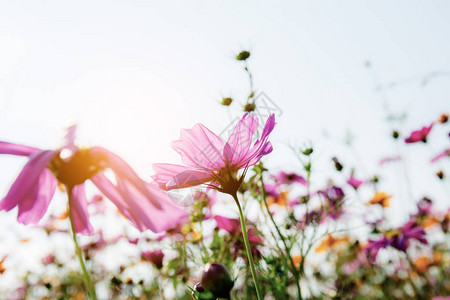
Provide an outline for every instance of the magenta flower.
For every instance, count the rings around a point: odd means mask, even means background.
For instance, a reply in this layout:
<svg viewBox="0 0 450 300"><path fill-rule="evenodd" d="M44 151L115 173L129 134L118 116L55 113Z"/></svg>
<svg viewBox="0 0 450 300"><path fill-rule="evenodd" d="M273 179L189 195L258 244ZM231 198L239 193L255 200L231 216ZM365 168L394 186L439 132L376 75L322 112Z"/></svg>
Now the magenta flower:
<svg viewBox="0 0 450 300"><path fill-rule="evenodd" d="M0 210L9 211L18 206L18 221L23 224L38 223L45 214L56 189L58 183L65 185L66 189L71 191L71 217L74 223L75 232L85 234L92 234L94 231L89 221L88 204L85 193L84 182L89 179L100 191L114 203L122 214L138 229L142 231L148 229L156 232L160 232L176 226L186 215L184 211L170 202L168 195L156 186L145 182L135 173L127 163L118 156L103 147L81 148L74 146L75 126L72 126L69 130L64 147L54 150L44 150L0 141L0 154L8 154L28 157L28 161L5 197L0 201ZM115 176L116 184L113 183L102 173L108 169L112 170ZM62 151L71 153L67 159L61 157Z"/></svg>
<svg viewBox="0 0 450 300"><path fill-rule="evenodd" d="M197 124L191 129L182 130L179 140L172 142L172 148L180 154L182 162L187 166L171 164L154 164L153 168L156 174L153 178L162 188L167 190L190 187L205 183L209 187L228 194L235 194L243 181L247 168L255 164L264 156L270 153L273 149L271 143L267 140L275 125L275 119L273 113L268 119L265 125L260 139L258 139L252 147L252 138L258 127L258 118L254 115L245 114L235 127L226 144L219 137L201 124ZM241 169L245 170L239 179L236 174Z"/></svg>
<svg viewBox="0 0 450 300"><path fill-rule="evenodd" d="M365 182L361 180L360 180L355 177L354 178L353 170L350 177L347 181L347 183L350 185L356 190Z"/></svg>
<svg viewBox="0 0 450 300"><path fill-rule="evenodd" d="M409 137L405 138L405 143L411 143L422 142L426 143L427 139L427 137L433 126L433 123L432 123L428 126L424 126L422 129L413 131L410 135Z"/></svg>
<svg viewBox="0 0 450 300"><path fill-rule="evenodd" d="M365 249L366 253L368 254L371 261L375 261L377 255L379 250L383 248L390 246L402 252L406 252L410 245L410 241L414 239L423 244L428 244L425 231L412 219L401 227L395 230L388 231L381 239L377 240L369 240L369 245Z"/></svg>
<svg viewBox="0 0 450 300"><path fill-rule="evenodd" d="M290 185L288 184L298 183L304 185L308 184L307 183L304 177L293 172L287 173L283 171L280 171L279 173L273 176L276 180L278 184L285 184Z"/></svg>

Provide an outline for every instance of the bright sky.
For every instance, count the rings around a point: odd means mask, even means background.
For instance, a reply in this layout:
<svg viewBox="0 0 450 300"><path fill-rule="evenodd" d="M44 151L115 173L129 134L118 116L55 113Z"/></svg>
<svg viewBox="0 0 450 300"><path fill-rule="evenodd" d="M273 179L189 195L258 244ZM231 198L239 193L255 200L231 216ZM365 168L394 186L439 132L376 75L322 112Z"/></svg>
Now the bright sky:
<svg viewBox="0 0 450 300"><path fill-rule="evenodd" d="M75 121L79 126L79 144L103 145L120 154L147 179L152 174L151 164L157 162L179 162L176 153L170 149L169 142L178 138L180 128L189 128L199 121L218 133L229 124L229 116L240 116L236 104L229 114L218 104L222 96L230 96L243 104L248 91L247 77L240 64L233 59L236 52L248 48L252 53L249 64L254 76L256 89L264 92L283 110L272 138L275 150L269 159L270 165L292 167L292 156L286 144L293 143L300 145L309 140L317 146L317 159L322 159L326 167L330 165L329 157L337 151L349 168L358 165L354 155L338 145L347 130L352 130L359 156L368 156L364 160L366 173L360 168L359 176L370 176L377 168L376 163L381 156L394 153L389 138L391 128L384 123L383 99L373 90L376 84L411 78L419 78L433 71L450 71L450 3L446 1L273 1L121 1L5 1L0 4L0 139L47 148L59 147L65 127ZM444 111L450 111L450 77L436 77L424 87L418 79L388 90L389 105L397 114L407 110L408 119L400 129L406 134L436 119ZM0 157L0 192L4 194L24 163L22 158ZM437 138L445 130L433 132L438 140L432 150L415 144L409 157L419 154L427 158L443 149L448 140ZM433 181L414 186L416 199L422 196L422 190L433 190L443 200L446 192ZM417 173L435 172L426 163L413 161L410 167ZM325 128L333 139L332 143L322 137ZM0 213L1 217L15 219L14 213ZM372 71L365 67L366 61L372 61ZM319 167L318 174L326 171L325 167ZM399 202L392 207L399 208L403 205Z"/></svg>

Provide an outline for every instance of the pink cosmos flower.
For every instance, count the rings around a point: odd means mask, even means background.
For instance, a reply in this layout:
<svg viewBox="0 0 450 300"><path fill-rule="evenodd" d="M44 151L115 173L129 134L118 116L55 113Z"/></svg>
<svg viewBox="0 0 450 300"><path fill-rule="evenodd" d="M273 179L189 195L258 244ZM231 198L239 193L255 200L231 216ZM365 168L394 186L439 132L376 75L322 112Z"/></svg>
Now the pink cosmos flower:
<svg viewBox="0 0 450 300"><path fill-rule="evenodd" d="M252 147L252 138L258 127L258 118L254 115L245 114L235 127L226 144L219 137L201 124L197 124L191 129L182 130L179 140L172 142L172 148L180 154L182 162L187 166L171 164L154 164L153 168L156 174L153 178L162 188L167 190L190 187L208 183L208 187L229 194L235 194L243 180L247 169L273 150L271 143L267 140L275 125L275 118L273 113L268 119L265 125L260 139L258 139ZM245 170L239 179L237 173L241 169Z"/></svg>
<svg viewBox="0 0 450 300"><path fill-rule="evenodd" d="M35 223L39 222L46 212L50 202L59 183L65 185L67 190L71 190L71 217L74 223L74 228L77 233L92 234L94 230L89 221L88 204L85 193L85 187L84 182L88 179L107 197L112 201L123 215L138 229L142 231L148 229L156 232L160 232L176 226L181 220L187 217L185 211L171 203L167 194L156 186L145 182L135 173L127 163L118 156L103 147L79 148L74 145L74 141L76 126L69 127L64 147L54 150L42 150L37 148L0 141L0 154L8 154L28 157L28 161L5 197L0 201L0 210L9 211L18 206L18 221L24 224ZM108 169L112 170L115 176L116 184L112 183L102 172ZM70 152L70 156L66 158L61 157L62 152Z"/></svg>
<svg viewBox="0 0 450 300"><path fill-rule="evenodd" d="M288 184L298 183L304 185L308 184L307 183L304 177L293 172L287 173L283 171L280 171L279 173L273 176L277 181L277 183L282 184Z"/></svg>
<svg viewBox="0 0 450 300"><path fill-rule="evenodd" d="M409 137L405 138L405 143L414 143L422 141L422 142L426 143L427 139L427 137L433 126L433 123L432 123L428 126L424 126L422 129L413 131L410 135Z"/></svg>

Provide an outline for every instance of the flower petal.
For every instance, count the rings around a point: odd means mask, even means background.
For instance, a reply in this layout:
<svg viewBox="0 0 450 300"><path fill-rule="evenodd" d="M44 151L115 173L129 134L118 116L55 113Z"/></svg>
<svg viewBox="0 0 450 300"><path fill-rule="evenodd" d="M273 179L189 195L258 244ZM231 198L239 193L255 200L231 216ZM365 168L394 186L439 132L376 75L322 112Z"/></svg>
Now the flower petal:
<svg viewBox="0 0 450 300"><path fill-rule="evenodd" d="M0 141L0 154L7 154L23 156L28 156L35 152L39 151L39 149L37 148L21 145L11 143Z"/></svg>
<svg viewBox="0 0 450 300"><path fill-rule="evenodd" d="M261 157L266 155L272 152L273 148L271 143L267 141L270 134L273 130L275 125L275 116L273 113L267 120L265 125L260 139L256 141L253 147L248 151L247 155L243 158L238 166L240 169L247 166L251 166L257 163L261 158Z"/></svg>
<svg viewBox="0 0 450 300"><path fill-rule="evenodd" d="M154 206L152 202L144 195L133 185L121 178L117 178L118 186L114 186L108 178L102 174L97 174L92 181L102 193L114 203L121 212L135 227L141 231L148 229L156 233L164 231L175 227L179 224L186 222L188 217L184 209L175 205L169 200L169 196L165 192L147 184L148 192L154 200L159 203L159 207Z"/></svg>
<svg viewBox="0 0 450 300"><path fill-rule="evenodd" d="M47 150L45 151L41 151L31 154L29 160L11 187L8 193L0 203L0 210L4 210L8 211L12 209L22 201L28 198L37 196L40 175L46 168L50 161L57 152L58 151L51 151Z"/></svg>
<svg viewBox="0 0 450 300"><path fill-rule="evenodd" d="M197 169L180 165L170 164L165 164L161 163L159 164L153 164L152 167L156 174L152 177L158 184L162 189L167 190L190 187L205 183L211 181L213 177L211 172Z"/></svg>
<svg viewBox="0 0 450 300"><path fill-rule="evenodd" d="M255 115L244 114L242 118L235 127L226 144L224 148L224 156L226 161L233 165L241 161L247 154L250 148L252 142L252 138L258 127L259 118Z"/></svg>
<svg viewBox="0 0 450 300"><path fill-rule="evenodd" d="M171 144L172 148L180 154L183 163L192 167L199 167L207 169L218 169L225 165L224 164L222 154L224 143L221 139L202 124L197 124L191 129L185 129L181 130L181 134L179 140L173 141Z"/></svg>
<svg viewBox="0 0 450 300"><path fill-rule="evenodd" d="M113 171L117 178L123 178L132 184L151 201L153 200L148 191L145 183L126 162L122 158L110 151L104 148L100 147L93 147L89 149L93 155L97 154L106 157L107 161L105 167L109 168ZM160 207L158 202L152 202L156 207Z"/></svg>
<svg viewBox="0 0 450 300"><path fill-rule="evenodd" d="M39 181L37 185L35 185L35 191L29 194L21 200L18 204L18 215L17 219L20 223L27 224L32 223L36 223L43 217L47 210L50 202L55 192L57 184L57 180L49 169L44 169L39 178Z"/></svg>
<svg viewBox="0 0 450 300"><path fill-rule="evenodd" d="M94 233L94 230L92 226L89 221L88 205L85 192L85 188L84 184L80 184L73 187L72 192L72 198L69 204L71 207L71 215L74 225L75 232L78 233L90 235Z"/></svg>

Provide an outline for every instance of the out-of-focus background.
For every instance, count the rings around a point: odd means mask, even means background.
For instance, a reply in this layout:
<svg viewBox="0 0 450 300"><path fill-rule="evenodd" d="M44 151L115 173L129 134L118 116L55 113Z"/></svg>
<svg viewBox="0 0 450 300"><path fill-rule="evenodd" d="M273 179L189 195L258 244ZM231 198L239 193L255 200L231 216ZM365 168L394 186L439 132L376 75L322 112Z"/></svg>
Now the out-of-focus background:
<svg viewBox="0 0 450 300"><path fill-rule="evenodd" d="M303 146L306 142L314 145L316 162L313 176L326 176L332 165L331 156L337 155L344 165L347 175L354 166L360 179L381 172L378 162L382 157L396 155L397 151L390 137L393 129L398 129L404 138L413 130L429 124L450 108L450 32L450 3L446 1L354 1L245 1L181 1L177 2L135 1L9 1L0 3L0 140L48 148L59 147L65 127L77 122L79 145L103 145L120 154L145 178L150 178L152 162L179 162L176 152L170 150L170 141L178 138L180 130L200 122L219 133L235 118L242 115L241 107L249 92L248 79L242 64L233 58L241 50L252 51L248 64L253 74L256 91L263 92L281 109L277 116L277 126L271 138L275 150L266 160L272 167L301 169L288 145ZM415 201L426 195L433 198L438 206L444 207L450 192L437 181L425 181L419 176L450 166L442 160L438 166L429 166L429 159L448 145L445 129L441 127L432 131L429 139L431 147L419 144L404 148L405 164L384 166L393 170L394 177L385 179L385 190L393 195L391 213L403 221L413 209ZM25 162L23 158L0 156L0 192L3 196ZM0 212L0 225L9 230L3 237L17 235L24 226L16 224L14 212ZM412 200L408 195L405 182L399 179L405 170L412 175ZM229 109L220 106L221 97L232 97L235 101ZM351 136L352 147L345 145ZM387 121L388 117L404 121Z"/></svg>

